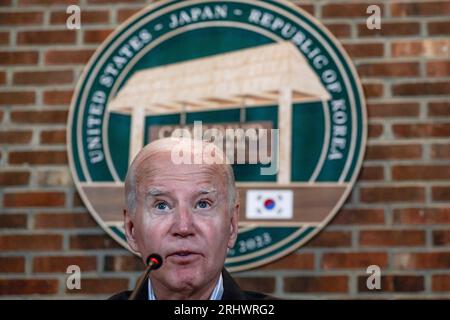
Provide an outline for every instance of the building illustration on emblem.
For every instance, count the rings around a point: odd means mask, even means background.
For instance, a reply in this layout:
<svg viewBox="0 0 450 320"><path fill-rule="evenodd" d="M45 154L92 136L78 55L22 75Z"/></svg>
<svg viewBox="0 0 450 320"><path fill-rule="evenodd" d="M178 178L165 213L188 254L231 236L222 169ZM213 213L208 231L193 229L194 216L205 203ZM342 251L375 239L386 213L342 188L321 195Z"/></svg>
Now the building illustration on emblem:
<svg viewBox="0 0 450 320"><path fill-rule="evenodd" d="M228 109L257 106L264 104L278 104L278 128L283 128L280 132L280 167L278 175L278 183L290 183L290 159L292 108L294 102L317 100L328 101L330 96L304 58L292 43L286 41L217 55L140 71L136 72L108 105L109 111L130 114L132 119L130 162L144 145L144 137L145 117L160 114L181 113L218 109Z"/></svg>
<svg viewBox="0 0 450 320"><path fill-rule="evenodd" d="M245 109L264 106L277 106L277 114L279 133L279 169L275 182L237 182L241 200L241 225L294 226L320 223L335 206L346 188L345 184L329 183L321 186L314 183L291 182L292 122L292 112L294 103L315 102L325 103L331 97L317 75L296 47L289 41L264 45L137 71L126 82L108 104L108 112L131 116L130 145L128 161L131 162L134 157L145 144L145 122L147 117L175 114L180 115L179 127L185 125L185 118L187 114L200 111ZM293 190L292 210L294 211L292 219L278 221L274 219L270 220L253 219L245 215L246 206L245 202L247 190ZM84 184L83 189L94 209L106 224L120 228L122 221L122 214L118 207L123 198L123 183L106 183L99 187L94 184ZM300 213L300 207L307 210ZM243 115L241 122L247 121Z"/></svg>

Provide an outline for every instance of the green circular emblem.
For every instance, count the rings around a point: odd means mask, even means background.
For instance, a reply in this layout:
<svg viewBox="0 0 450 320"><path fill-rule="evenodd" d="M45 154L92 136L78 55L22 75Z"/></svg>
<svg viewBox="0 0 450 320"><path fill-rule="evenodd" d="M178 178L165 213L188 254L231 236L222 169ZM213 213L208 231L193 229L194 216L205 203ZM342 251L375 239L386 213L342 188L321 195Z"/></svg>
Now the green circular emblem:
<svg viewBox="0 0 450 320"><path fill-rule="evenodd" d="M267 129L278 134L278 143L270 146L279 153L277 170L268 175L270 163L260 161L233 164L241 201L239 236L226 261L226 267L231 271L241 271L259 266L279 258L297 249L325 227L341 207L352 188L361 165L365 146L367 124L364 97L359 79L349 58L337 40L314 18L289 2L248 0L208 1L189 0L159 2L139 12L119 27L94 54L79 81L73 97L68 124L68 141L71 170L78 190L85 204L98 223L117 241L128 248L123 231L122 210L124 205L123 184L129 164L138 150L151 141L168 136L177 128L191 128L200 121L204 128L229 129Z"/></svg>

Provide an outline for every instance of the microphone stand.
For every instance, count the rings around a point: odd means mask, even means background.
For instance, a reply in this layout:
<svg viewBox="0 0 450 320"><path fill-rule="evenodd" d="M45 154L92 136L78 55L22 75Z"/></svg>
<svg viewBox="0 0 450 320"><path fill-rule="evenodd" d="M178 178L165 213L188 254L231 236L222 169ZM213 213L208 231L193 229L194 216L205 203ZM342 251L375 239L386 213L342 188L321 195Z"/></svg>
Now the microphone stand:
<svg viewBox="0 0 450 320"><path fill-rule="evenodd" d="M155 270L161 267L163 261L161 257L157 254L152 254L148 256L146 260L147 268L139 279L135 287L128 300L136 300L138 294L142 289L146 280L148 279L149 273L153 270Z"/></svg>

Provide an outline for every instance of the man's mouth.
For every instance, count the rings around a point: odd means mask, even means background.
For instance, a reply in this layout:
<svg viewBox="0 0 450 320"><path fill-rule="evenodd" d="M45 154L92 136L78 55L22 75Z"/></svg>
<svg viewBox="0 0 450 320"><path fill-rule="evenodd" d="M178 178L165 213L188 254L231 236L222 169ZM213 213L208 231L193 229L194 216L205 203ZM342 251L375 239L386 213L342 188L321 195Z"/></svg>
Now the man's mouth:
<svg viewBox="0 0 450 320"><path fill-rule="evenodd" d="M182 251L177 251L172 253L167 256L168 259L173 261L175 263L182 264L186 264L192 262L200 256L200 254L192 251L186 250L180 250Z"/></svg>

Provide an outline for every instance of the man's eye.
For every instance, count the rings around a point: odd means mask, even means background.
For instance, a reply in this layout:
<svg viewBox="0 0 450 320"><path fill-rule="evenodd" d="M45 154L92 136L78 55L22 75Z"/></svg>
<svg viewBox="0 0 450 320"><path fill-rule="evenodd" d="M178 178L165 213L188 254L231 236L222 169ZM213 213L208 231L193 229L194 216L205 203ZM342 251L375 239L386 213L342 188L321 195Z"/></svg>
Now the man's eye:
<svg viewBox="0 0 450 320"><path fill-rule="evenodd" d="M211 206L210 203L204 200L201 200L197 202L196 208L203 209L209 208Z"/></svg>
<svg viewBox="0 0 450 320"><path fill-rule="evenodd" d="M169 208L169 204L168 206L167 202L166 202L163 201L159 202L155 204L155 208L162 211L170 209Z"/></svg>

